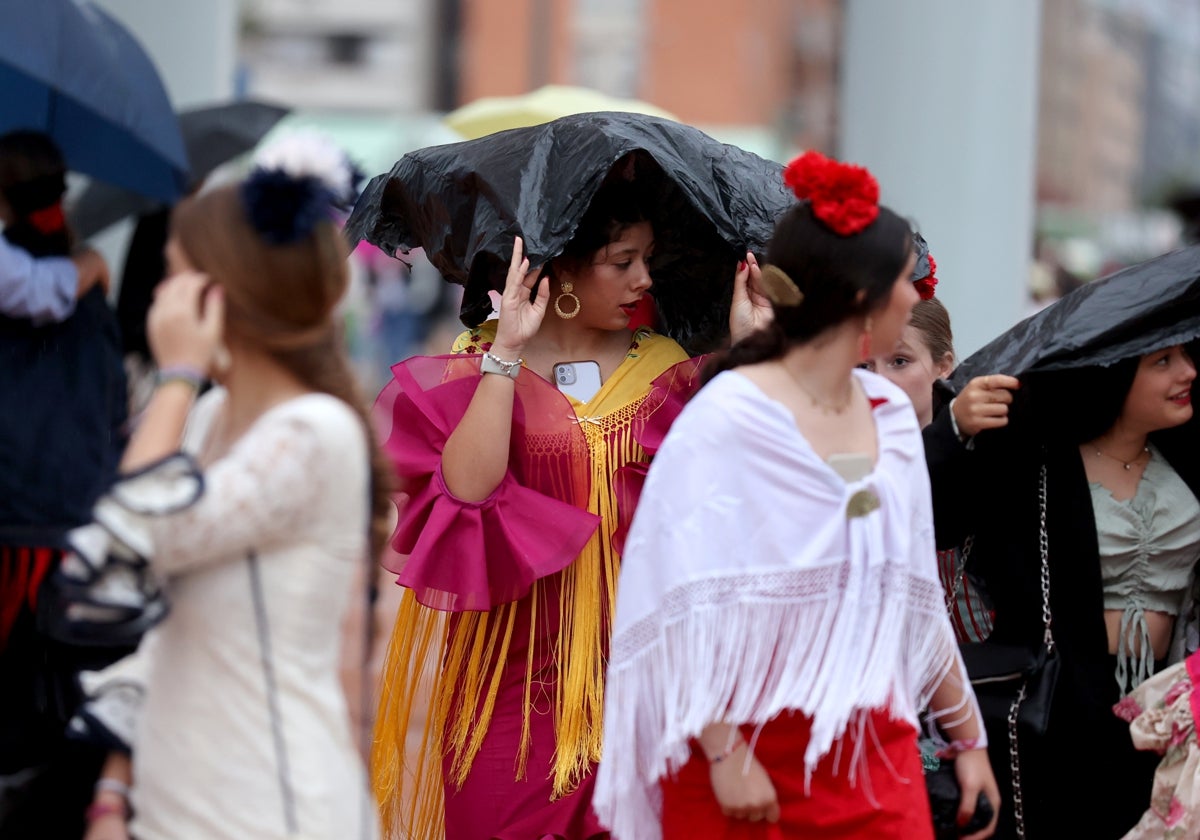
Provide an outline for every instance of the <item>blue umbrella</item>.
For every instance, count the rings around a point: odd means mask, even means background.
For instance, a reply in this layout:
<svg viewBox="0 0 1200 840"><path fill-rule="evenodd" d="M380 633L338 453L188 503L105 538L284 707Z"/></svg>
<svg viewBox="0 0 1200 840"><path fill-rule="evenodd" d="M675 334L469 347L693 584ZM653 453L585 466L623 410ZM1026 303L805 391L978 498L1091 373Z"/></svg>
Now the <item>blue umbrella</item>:
<svg viewBox="0 0 1200 840"><path fill-rule="evenodd" d="M90 2L71 0L0 0L0 133L18 129L40 130L50 135L61 148L70 169L162 201L172 202L181 195L189 167L179 124L156 68L142 47L124 26Z"/></svg>

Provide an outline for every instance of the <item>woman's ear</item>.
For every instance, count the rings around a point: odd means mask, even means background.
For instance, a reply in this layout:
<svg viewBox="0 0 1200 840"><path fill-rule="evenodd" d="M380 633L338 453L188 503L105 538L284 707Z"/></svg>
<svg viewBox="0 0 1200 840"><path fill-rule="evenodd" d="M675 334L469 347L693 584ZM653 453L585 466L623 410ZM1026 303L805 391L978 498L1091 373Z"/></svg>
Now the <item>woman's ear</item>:
<svg viewBox="0 0 1200 840"><path fill-rule="evenodd" d="M934 371L938 379L947 379L954 369L954 357L952 351L946 351L940 360L935 362Z"/></svg>

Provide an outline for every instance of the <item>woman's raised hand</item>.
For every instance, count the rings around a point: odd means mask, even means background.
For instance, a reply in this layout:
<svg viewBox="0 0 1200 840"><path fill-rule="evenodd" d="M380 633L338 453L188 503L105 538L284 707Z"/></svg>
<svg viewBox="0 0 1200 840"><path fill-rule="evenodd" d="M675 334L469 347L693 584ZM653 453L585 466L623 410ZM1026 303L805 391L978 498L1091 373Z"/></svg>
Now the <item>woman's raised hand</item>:
<svg viewBox="0 0 1200 840"><path fill-rule="evenodd" d="M734 286L730 312L729 325L731 342L735 343L769 324L774 316L770 301L761 291L761 270L753 253L748 251L745 259L739 263L734 279Z"/></svg>
<svg viewBox="0 0 1200 840"><path fill-rule="evenodd" d="M965 438L971 438L983 430L1000 428L1007 425L1009 408L1013 400L1013 391L1019 388L1020 384L1016 378L1001 374L994 374L973 378L952 402L951 409L960 434Z"/></svg>
<svg viewBox="0 0 1200 840"><path fill-rule="evenodd" d="M538 331L546 311L550 293L548 280L539 283L540 269L530 270L529 261L524 255L523 240L519 236L514 239L514 249L501 299L496 338L492 348L496 354L506 361L512 361L519 357L529 339ZM530 294L536 285L537 291L531 302Z"/></svg>
<svg viewBox="0 0 1200 840"><path fill-rule="evenodd" d="M207 375L211 369L222 339L224 324L224 303L223 290L202 273L184 272L170 277L160 283L155 292L154 300L147 317L147 339L157 364L163 368L177 366L189 367Z"/></svg>

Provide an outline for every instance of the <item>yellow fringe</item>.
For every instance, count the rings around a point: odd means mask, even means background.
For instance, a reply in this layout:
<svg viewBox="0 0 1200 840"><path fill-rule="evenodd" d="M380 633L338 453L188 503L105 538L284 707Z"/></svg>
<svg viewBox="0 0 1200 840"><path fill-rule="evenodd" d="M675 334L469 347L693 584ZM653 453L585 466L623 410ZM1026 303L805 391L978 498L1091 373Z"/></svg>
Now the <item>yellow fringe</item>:
<svg viewBox="0 0 1200 840"><path fill-rule="evenodd" d="M523 714L522 727L515 769L515 779L524 779L526 775L529 749L531 742L531 730L532 686L535 652L535 644L528 644L524 678L523 699ZM533 628L537 627L540 586L531 593L531 607L530 616L531 638L533 634Z"/></svg>
<svg viewBox="0 0 1200 840"><path fill-rule="evenodd" d="M460 703L455 719L455 736L446 746L454 755L451 770L452 777L456 786L461 787L466 781L471 765L481 746L491 720L514 628L518 604L512 603L499 608L499 612L508 611L507 621L498 621L494 623L488 636L487 645L480 658L472 657L469 667L466 688L459 693ZM486 665L493 662L491 676L482 706L476 717L474 708L468 708L468 704L461 702L462 698L470 699L481 696L483 670ZM493 654L498 633L503 623L504 635L498 656L493 660ZM476 614L481 616L477 633L477 641L483 637L486 614ZM465 733L469 727L470 739L465 744L457 734L461 731ZM473 720L473 725L466 727L463 722L469 724Z"/></svg>
<svg viewBox="0 0 1200 840"><path fill-rule="evenodd" d="M557 799L571 792L601 756L603 741L603 706L607 643L614 612L616 578L619 572L619 560L611 545L611 532L617 520L616 499L610 478L618 466L645 456L633 438L630 421L637 406L631 406L593 422L583 422L592 464L590 511L599 514L604 525L593 536L574 563L564 571L560 595L560 629L555 656L559 674L555 714L556 750L554 759L552 796Z"/></svg>
<svg viewBox="0 0 1200 840"><path fill-rule="evenodd" d="M423 608L408 591L401 602L386 659L372 754L372 774L385 836L436 840L444 835L443 755L451 755L450 782L459 787L465 782L488 729L515 628L519 602L502 605L489 612L441 613ZM616 522L616 500L610 477L620 465L646 457L630 431L637 402L609 414L583 422L592 469L588 510L601 516L603 524L572 565L563 571L559 597L561 621L554 652L558 675L554 714L556 743L552 777L554 799L571 793L601 755L605 658L615 607L614 595L620 567L609 535ZM532 683L540 600L546 596L541 580L533 585L523 702L523 724L514 769L516 779L525 778L531 738ZM408 730L421 697L431 700L413 767L406 766Z"/></svg>
<svg viewBox="0 0 1200 840"><path fill-rule="evenodd" d="M441 739L433 736L444 729L445 717L438 714L437 704L430 704L425 710L426 718L418 746L415 766L407 766L409 729L418 701L433 694L438 677L435 654L434 668L430 668L430 652L445 649L448 626L446 614L435 614L419 605L411 591L406 591L400 604L385 658L371 754L371 774L385 838L404 837L418 824L429 828L423 836L433 839L440 832L443 815L443 789L440 781Z"/></svg>

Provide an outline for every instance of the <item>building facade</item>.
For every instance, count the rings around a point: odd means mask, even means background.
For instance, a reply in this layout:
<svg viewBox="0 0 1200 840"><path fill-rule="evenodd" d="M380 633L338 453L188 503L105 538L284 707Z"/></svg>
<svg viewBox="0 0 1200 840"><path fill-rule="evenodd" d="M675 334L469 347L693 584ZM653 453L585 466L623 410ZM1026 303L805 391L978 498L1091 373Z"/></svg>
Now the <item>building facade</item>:
<svg viewBox="0 0 1200 840"><path fill-rule="evenodd" d="M462 0L460 104L482 97L521 94L547 84L580 85L615 96L645 100L701 128L722 130L754 150L779 156L794 148L832 149L836 127L836 74L841 3L836 0L752 0L739 4L708 2L701 7L693 0Z"/></svg>
<svg viewBox="0 0 1200 840"><path fill-rule="evenodd" d="M436 109L446 94L440 83L446 58L454 65L454 55L447 55L446 29L456 30L455 5L427 0L243 0L241 46L244 90L256 96L305 108L362 112L409 113Z"/></svg>
<svg viewBox="0 0 1200 840"><path fill-rule="evenodd" d="M1142 60L1143 33L1138 21L1090 0L1052 0L1043 4L1039 106L1037 196L1040 204L1085 208L1094 212L1128 211L1135 203L1141 173L1144 79Z"/></svg>

